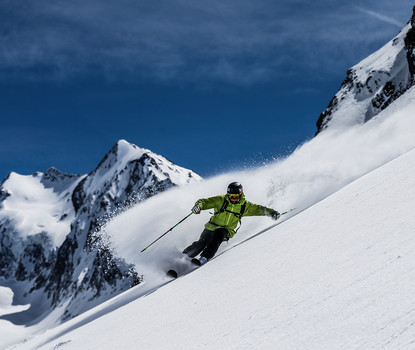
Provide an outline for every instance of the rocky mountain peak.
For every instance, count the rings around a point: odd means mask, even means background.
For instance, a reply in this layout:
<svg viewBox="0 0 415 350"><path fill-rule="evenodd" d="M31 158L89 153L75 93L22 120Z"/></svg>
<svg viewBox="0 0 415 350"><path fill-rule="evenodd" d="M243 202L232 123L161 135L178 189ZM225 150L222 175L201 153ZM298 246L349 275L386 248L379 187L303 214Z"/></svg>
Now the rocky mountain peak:
<svg viewBox="0 0 415 350"><path fill-rule="evenodd" d="M342 128L357 124L365 123L387 107L415 84L415 8L409 23L400 31L398 35L380 49L347 71L347 75L338 93L333 97L328 106L320 115L316 124L317 128L316 135L327 128Z"/></svg>
<svg viewBox="0 0 415 350"><path fill-rule="evenodd" d="M41 183L47 188L53 188L54 191L58 193L64 192L65 190L69 190L69 187L73 185L77 181L86 175L76 175L64 173L53 167L52 167L48 169L42 174L41 172Z"/></svg>
<svg viewBox="0 0 415 350"><path fill-rule="evenodd" d="M412 79L412 84L415 84L414 78L415 76L415 5L413 9L413 14L409 23L411 24L411 28L409 29L407 34L405 38L405 45L407 50L407 54L408 66Z"/></svg>
<svg viewBox="0 0 415 350"><path fill-rule="evenodd" d="M110 217L121 208L126 208L172 187L203 180L192 171L181 167L161 156L120 139L112 147L94 170L87 175L72 175L63 173L53 167L45 171L31 176L11 175L0 185L0 200L5 201L11 200L14 206L7 209L0 207L0 277L25 283L27 287L15 292L17 296L28 303L32 292L43 295L50 305L50 311L65 304L63 319L68 319L86 310L78 305L86 305L78 301L87 298L94 301L91 305L101 302L141 281L140 273L131 265L116 256L101 235L100 228L105 222L105 218ZM29 310L16 318L34 317L33 310ZM20 221L26 221L30 217L30 227L23 229ZM40 213L43 221L37 222L31 211L36 214ZM59 238L53 236L58 227L60 234ZM21 191L21 184L24 184L25 190ZM45 208L49 212L45 216Z"/></svg>

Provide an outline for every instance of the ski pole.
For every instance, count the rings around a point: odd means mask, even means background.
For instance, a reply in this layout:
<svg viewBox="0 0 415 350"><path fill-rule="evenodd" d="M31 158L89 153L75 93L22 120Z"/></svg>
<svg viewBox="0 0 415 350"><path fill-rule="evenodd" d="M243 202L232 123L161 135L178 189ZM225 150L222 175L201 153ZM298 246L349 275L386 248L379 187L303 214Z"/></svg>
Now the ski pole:
<svg viewBox="0 0 415 350"><path fill-rule="evenodd" d="M186 217L181 220L175 225L172 227L167 231L159 237L146 247L145 248L141 250L141 253L148 249L148 248L159 240L164 236L171 231L177 226L185 220L191 215L194 213L192 211L191 213L186 216Z"/></svg>

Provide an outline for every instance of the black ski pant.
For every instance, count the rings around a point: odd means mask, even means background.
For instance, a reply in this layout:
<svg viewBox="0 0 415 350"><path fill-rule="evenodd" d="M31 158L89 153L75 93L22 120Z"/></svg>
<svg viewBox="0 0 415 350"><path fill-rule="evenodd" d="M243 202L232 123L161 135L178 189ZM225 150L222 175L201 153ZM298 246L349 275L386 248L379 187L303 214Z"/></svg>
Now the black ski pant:
<svg viewBox="0 0 415 350"><path fill-rule="evenodd" d="M214 256L219 248L220 244L228 237L228 230L224 228L219 228L213 231L205 229L202 233L198 241L193 242L191 245L184 249L183 253L193 258L199 254L209 260Z"/></svg>

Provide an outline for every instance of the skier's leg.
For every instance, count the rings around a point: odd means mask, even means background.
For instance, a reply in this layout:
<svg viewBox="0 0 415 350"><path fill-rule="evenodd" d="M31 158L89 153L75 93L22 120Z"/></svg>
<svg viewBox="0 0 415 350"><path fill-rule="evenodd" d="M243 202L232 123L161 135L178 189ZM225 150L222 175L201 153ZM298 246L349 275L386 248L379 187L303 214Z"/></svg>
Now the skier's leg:
<svg viewBox="0 0 415 350"><path fill-rule="evenodd" d="M201 256L207 258L205 259L210 260L216 253L220 245L228 234L228 230L224 228L219 228L214 231L214 236L212 240L208 243L206 247L203 251L201 255Z"/></svg>
<svg viewBox="0 0 415 350"><path fill-rule="evenodd" d="M211 231L206 229L204 229L198 241L193 242L191 245L184 249L183 254L185 254L192 258L196 256L214 239L215 235L215 231Z"/></svg>

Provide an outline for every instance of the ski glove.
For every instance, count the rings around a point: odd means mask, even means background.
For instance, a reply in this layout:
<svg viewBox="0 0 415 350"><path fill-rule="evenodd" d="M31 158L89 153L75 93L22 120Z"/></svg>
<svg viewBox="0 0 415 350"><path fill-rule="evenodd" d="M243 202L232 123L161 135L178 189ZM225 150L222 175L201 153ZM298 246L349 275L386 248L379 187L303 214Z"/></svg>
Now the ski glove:
<svg viewBox="0 0 415 350"><path fill-rule="evenodd" d="M194 214L198 214L202 211L201 210L200 206L196 204L192 209L192 211Z"/></svg>
<svg viewBox="0 0 415 350"><path fill-rule="evenodd" d="M281 215L280 214L278 211L275 211L271 213L271 216L274 221L275 219L275 221L279 219Z"/></svg>

